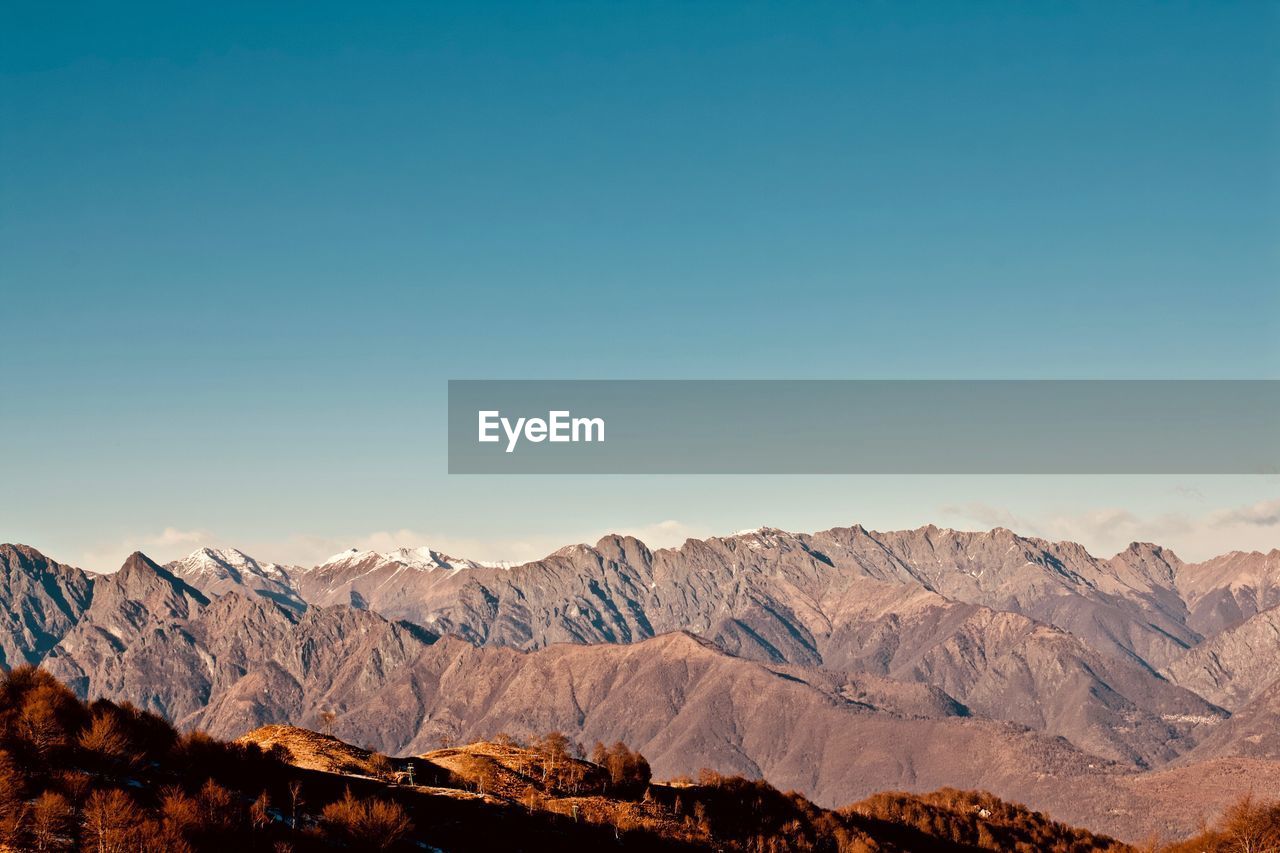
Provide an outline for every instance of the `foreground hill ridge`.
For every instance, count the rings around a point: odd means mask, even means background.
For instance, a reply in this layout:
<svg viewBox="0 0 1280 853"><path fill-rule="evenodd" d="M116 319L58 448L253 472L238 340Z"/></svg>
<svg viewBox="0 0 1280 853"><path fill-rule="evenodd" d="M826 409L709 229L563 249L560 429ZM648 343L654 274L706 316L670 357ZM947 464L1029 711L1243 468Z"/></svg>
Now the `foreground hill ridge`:
<svg viewBox="0 0 1280 853"><path fill-rule="evenodd" d="M967 853L978 851L1132 851L1120 841L1063 823L984 792L946 789L924 794L882 793L835 810L821 808L797 793L783 793L766 782L702 771L696 779L657 780L644 756L620 741L595 744L588 756L562 733L551 731L523 743L505 735L399 758L374 753L312 730L282 724L258 728L229 743L198 732L181 734L155 714L102 699L86 704L47 673L25 665L0 676L0 847L7 850L340 850L487 850L760 851L767 850L902 853L915 850ZM1246 818L1269 820L1267 808L1249 808Z"/></svg>
<svg viewBox="0 0 1280 853"><path fill-rule="evenodd" d="M0 638L71 685L78 694L132 701L181 725L232 738L264 724L333 725L334 733L376 752L424 751L444 737L461 743L505 730L526 737L555 727L580 740L625 736L669 776L707 768L769 779L833 807L890 788L982 787L1027 801L1057 817L1127 837L1189 832L1199 812L1167 808L1171 790L1213 811L1244 790L1280 784L1280 681L1266 631L1275 570L1269 555L1237 553L1190 565L1156 544L1136 543L1105 561L1079 545L1022 537L1004 528L970 534L931 526L880 534L856 526L800 535L768 527L652 551L633 537L609 536L518 567L488 567L423 550L332 560L308 571L262 562L234 549L203 549L163 567L135 553L116 574L91 577L23 548L0 546L10 577L6 604L12 613L61 613L36 578L51 572L83 591L37 643L17 625Z"/></svg>

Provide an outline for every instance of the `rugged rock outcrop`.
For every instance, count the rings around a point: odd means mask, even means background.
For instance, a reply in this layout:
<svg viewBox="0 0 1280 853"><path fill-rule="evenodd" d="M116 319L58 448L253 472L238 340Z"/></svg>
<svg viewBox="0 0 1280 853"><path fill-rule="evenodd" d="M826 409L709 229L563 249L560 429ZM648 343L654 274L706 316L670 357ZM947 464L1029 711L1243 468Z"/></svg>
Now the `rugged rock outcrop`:
<svg viewBox="0 0 1280 853"><path fill-rule="evenodd" d="M574 545L562 549L543 560L511 568L423 571L406 566L347 566L338 572L322 566L298 579L302 597L315 604L353 604L483 643L529 649L557 642L627 642L674 630L747 638L793 663L818 662L820 640L840 618L850 585L868 578L931 591L954 600L1017 613L1062 628L1103 653L1161 667L1201 639L1183 622L1185 610L1171 584L1176 557L1153 546L1135 546L1110 562L1092 557L1079 545L1024 538L1002 528L979 534L933 528L877 534L858 526L808 535L766 528L653 551L631 537L609 536L592 546Z"/></svg>
<svg viewBox="0 0 1280 853"><path fill-rule="evenodd" d="M1254 615L1242 623L1207 640L1170 665L1167 671L1171 679L1226 709L1235 711L1246 705L1280 679L1280 607L1275 607Z"/></svg>
<svg viewBox="0 0 1280 853"><path fill-rule="evenodd" d="M93 583L89 576L79 569L53 561L33 548L23 545L0 544L0 670L6 670L19 665L38 662L78 621L91 601Z"/></svg>
<svg viewBox="0 0 1280 853"><path fill-rule="evenodd" d="M1280 549L1274 549L1267 553L1236 551L1204 562L1183 567L1177 574L1177 588L1189 609L1188 624L1202 635L1209 636L1238 625L1257 613L1280 605Z"/></svg>

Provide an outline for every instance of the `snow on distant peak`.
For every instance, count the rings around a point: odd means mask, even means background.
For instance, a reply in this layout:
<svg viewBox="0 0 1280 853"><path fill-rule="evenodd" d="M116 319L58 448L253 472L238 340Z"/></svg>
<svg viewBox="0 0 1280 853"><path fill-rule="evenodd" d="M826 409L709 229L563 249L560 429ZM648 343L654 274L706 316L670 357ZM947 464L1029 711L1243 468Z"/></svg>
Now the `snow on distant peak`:
<svg viewBox="0 0 1280 853"><path fill-rule="evenodd" d="M370 553L366 551L361 551L354 547L333 555L321 563L320 566L325 566L336 563L350 560L353 558Z"/></svg>
<svg viewBox="0 0 1280 853"><path fill-rule="evenodd" d="M235 577L244 573L272 579L288 579L288 572L284 567L274 563L262 563L236 548L220 549L202 547L185 558L169 563L168 568L182 578L208 578Z"/></svg>
<svg viewBox="0 0 1280 853"><path fill-rule="evenodd" d="M390 552L380 553L381 557L416 568L430 570L438 568L453 568L457 565L469 565L469 561L455 559L447 556L428 547L424 546L412 549L408 548L400 548Z"/></svg>
<svg viewBox="0 0 1280 853"><path fill-rule="evenodd" d="M777 528L769 527L768 526L742 530L738 531L728 538L750 538L757 537L761 538L776 537L787 537L795 535L787 531Z"/></svg>
<svg viewBox="0 0 1280 853"><path fill-rule="evenodd" d="M507 569L511 567L511 563L478 561L453 557L426 546L414 548L403 547L391 551L383 552L353 548L334 555L320 565L324 567L340 564L360 564L372 560L382 563L393 563L423 571L433 571L437 569L492 568Z"/></svg>

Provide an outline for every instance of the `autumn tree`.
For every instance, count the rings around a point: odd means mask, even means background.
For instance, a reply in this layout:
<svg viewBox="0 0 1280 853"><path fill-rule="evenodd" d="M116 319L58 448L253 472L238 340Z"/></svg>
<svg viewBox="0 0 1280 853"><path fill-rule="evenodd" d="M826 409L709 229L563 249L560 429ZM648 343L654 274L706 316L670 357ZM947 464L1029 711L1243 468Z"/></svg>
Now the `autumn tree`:
<svg viewBox="0 0 1280 853"><path fill-rule="evenodd" d="M212 779L208 779L200 789L198 799L200 814L205 827L224 830L232 828L236 822L235 798L231 792Z"/></svg>
<svg viewBox="0 0 1280 853"><path fill-rule="evenodd" d="M18 849L25 833L30 815L30 807L15 788L0 787L0 847Z"/></svg>
<svg viewBox="0 0 1280 853"><path fill-rule="evenodd" d="M168 786L161 792L160 807L161 821L168 835L175 838L192 838L204 830L205 824L199 801L176 786Z"/></svg>
<svg viewBox="0 0 1280 853"><path fill-rule="evenodd" d="M57 786L70 800L73 806L77 808L84 803L92 792L94 784L94 777L87 773L79 770L67 770L57 774Z"/></svg>
<svg viewBox="0 0 1280 853"><path fill-rule="evenodd" d="M627 747L623 742L619 741L605 751L603 765L609 773L611 781L616 787L634 790L641 790L651 781L651 771L650 766L642 754Z"/></svg>
<svg viewBox="0 0 1280 853"><path fill-rule="evenodd" d="M124 853L134 848L135 834L142 820L142 816L136 804L125 792L119 789L97 790L89 796L82 819L84 848L92 853Z"/></svg>
<svg viewBox="0 0 1280 853"><path fill-rule="evenodd" d="M288 790L290 805L290 824L293 828L297 828L298 824L299 810L305 804L302 795L302 785L300 781L296 780L291 780L288 786Z"/></svg>
<svg viewBox="0 0 1280 853"><path fill-rule="evenodd" d="M1280 849L1280 803L1268 805L1259 804L1251 794L1247 794L1231 806L1224 815L1222 832L1228 843L1226 849L1234 853L1272 853Z"/></svg>
<svg viewBox="0 0 1280 853"><path fill-rule="evenodd" d="M558 770L570 757L570 742L567 736L559 731L551 731L544 735L536 742L536 749L543 760L543 783L550 781L554 784Z"/></svg>
<svg viewBox="0 0 1280 853"><path fill-rule="evenodd" d="M89 726L81 731L77 739L80 748L111 762L127 764L132 763L142 757L133 751L128 733L117 715L108 713L98 713L93 716Z"/></svg>
<svg viewBox="0 0 1280 853"><path fill-rule="evenodd" d="M47 761L51 752L55 749L66 745L68 740L66 730L57 716L55 708L43 701L40 696L30 698L20 712L18 722L18 735L29 745L36 757L43 761Z"/></svg>
<svg viewBox="0 0 1280 853"><path fill-rule="evenodd" d="M384 781L388 781L392 780L395 770L394 766L390 758L384 754L377 752L372 752L369 758L369 766L373 776Z"/></svg>
<svg viewBox="0 0 1280 853"><path fill-rule="evenodd" d="M269 794L264 790L249 808L249 816L250 824L254 830L261 832L271 824L270 806L271 804Z"/></svg>
<svg viewBox="0 0 1280 853"><path fill-rule="evenodd" d="M536 810L542 808L544 802L540 791L534 785L530 785L525 788L521 798L521 802L527 809L530 815Z"/></svg>
<svg viewBox="0 0 1280 853"><path fill-rule="evenodd" d="M71 803L62 794L51 791L44 791L34 802L31 808L30 829L30 843L31 849L40 853L47 853L72 849L75 843L72 835L74 814Z"/></svg>

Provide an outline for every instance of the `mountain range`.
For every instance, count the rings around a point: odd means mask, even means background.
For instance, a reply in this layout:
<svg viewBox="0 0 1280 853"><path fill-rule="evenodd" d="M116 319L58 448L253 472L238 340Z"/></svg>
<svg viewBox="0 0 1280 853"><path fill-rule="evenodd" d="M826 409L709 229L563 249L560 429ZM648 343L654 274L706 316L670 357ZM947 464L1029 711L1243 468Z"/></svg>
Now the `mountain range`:
<svg viewBox="0 0 1280 853"><path fill-rule="evenodd" d="M92 576L21 546L0 546L3 664L38 662L82 696L131 701L184 726L231 738L268 723L320 728L326 718L342 739L387 753L425 752L443 741L483 740L503 731L526 737L556 728L583 742L622 739L644 751L658 776L697 772L702 767L760 777L834 807L885 789L983 788L1122 838L1185 833L1244 790L1280 794L1280 553L1239 553L1188 564L1165 548L1140 542L1105 560L1078 545L1019 536L1003 528L977 533L935 528L882 533L855 526L806 535L766 528L655 550L622 535L560 549L543 560L514 566L456 558L430 549L344 552L313 568L278 566L233 550L203 549L163 567L136 553L114 575ZM1180 795L1196 807L1167 808Z"/></svg>

